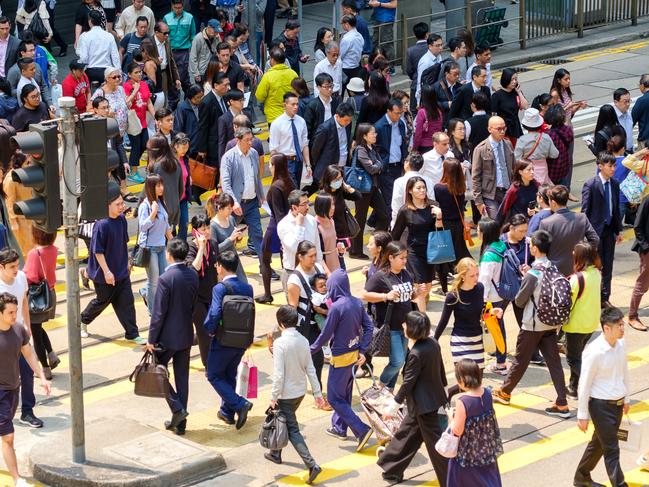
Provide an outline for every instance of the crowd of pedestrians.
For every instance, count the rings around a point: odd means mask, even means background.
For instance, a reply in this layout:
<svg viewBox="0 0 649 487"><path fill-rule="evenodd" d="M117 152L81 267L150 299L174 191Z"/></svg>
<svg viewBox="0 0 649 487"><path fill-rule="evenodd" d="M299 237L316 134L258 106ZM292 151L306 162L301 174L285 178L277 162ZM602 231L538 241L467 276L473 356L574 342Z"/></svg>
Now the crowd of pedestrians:
<svg viewBox="0 0 649 487"><path fill-rule="evenodd" d="M95 295L81 314L81 337L88 337L88 326L111 304L128 340L144 347L175 372L167 400L172 415L165 428L183 436L189 413L189 364L191 347L197 342L207 378L222 402L216 417L239 430L244 427L253 403L237 392L237 369L255 337L255 304L272 304L271 281L281 280L288 305L277 308L277 329L268 338L273 360L271 406L285 415L290 441L309 470L308 484L322 472L300 433L295 414L307 392L307 377L318 408L333 412L327 435L344 440L350 430L360 451L366 447L373 431L352 409L352 382L369 374L375 328L388 327L388 362L379 375L379 386L394 392L394 406L406 402L408 414L378 461L386 481L398 482L423 441L441 486L502 485L496 459L503 451L492 401L507 405L530 364L547 365L557 397L545 413L565 419L573 417L567 398L578 399L577 422L583 431L592 418L596 431L574 475L576 487L596 486L589 474L603 454L611 484L625 486L615 432L630 400L622 312L609 303L615 253L625 221L634 221L640 269L629 312L629 326L647 332L637 313L641 298L649 288L648 184L630 193L619 188L630 172L648 176L649 95L644 94L630 111L630 93L621 87L600 110L592 146L597 161L581 192L581 212L570 210L574 141L571 118L588 104L571 91L569 71L558 68L548 92L527 98L514 69L504 69L498 81L492 77L490 48L475 44L468 31L445 42L422 22L412 27L417 43L408 49L406 67L411 83L409 92L390 89L390 54L375 45L394 38L390 25L370 30L355 0L342 0L342 38L336 42L328 26L317 31L313 86L301 76L301 65L310 59L300 45L300 27L289 5L278 16L289 18L278 38L269 37L276 2L256 14L261 27L253 37L267 43L269 63L262 67L252 53L241 7L218 9L202 1L188 13L180 0L173 0L167 13L136 0L116 18L115 3L84 0L76 17L75 58L62 85L63 95L75 97L77 110L117 119L120 135L112 141L121 161L109 177L108 218L87 223L89 258L81 277L85 285L92 281ZM3 443L13 444L12 418L22 396L21 422L40 428L43 422L34 415L33 369L47 387L59 360L42 325L55 312L29 313L26 287L44 282L54 298L56 239L13 212L13 202L29 197L10 172L32 162L18 152L4 163L3 199L8 248L0 251L0 361L0 429ZM28 29L37 6L29 0L16 16L20 40L8 32L9 19L0 16L0 108L17 133L54 116L53 90L57 74L50 39L59 42L51 11L37 7L48 33L41 39ZM511 305L519 330L514 350L499 348L489 365L482 321L484 312L492 314L506 346L504 311ZM146 269L146 284L140 291L150 316L148 337L139 336L130 272L133 263ZM440 411L458 394L449 430L460 439L456 457L449 461L434 449L442 433ZM198 163L213 169L216 191L206 202L207 211L189 217L189 209L208 188L194 184L193 167ZM349 258L366 261L364 290L354 298L346 271ZM397 1L370 0L374 25L393 22ZM456 384L448 385L438 340L449 329ZM256 259L264 293L255 297L245 269L237 252ZM128 249L127 203L137 203L137 251ZM426 313L431 292L445 296L440 321L432 325ZM453 257L438 262L431 253L429 240L444 237ZM262 113L270 128L267 145L255 136ZM481 384L486 373L503 377L503 383L492 391ZM564 351L571 372L567 385L559 353ZM12 475L19 480L9 449L2 448ZM270 462L282 463L281 449L264 454ZM141 194L129 194L127 182L144 184ZM480 255L470 256L473 237L481 239ZM273 179L267 191L261 183L267 168ZM275 253L280 253L282 270L270 267ZM649 89L649 74L639 80L642 93ZM271 217L264 232L261 209ZM633 142L633 125L639 124L639 138ZM326 388L321 372L329 364ZM365 227L373 229L365 247ZM615 373L601 369L604 360Z"/></svg>

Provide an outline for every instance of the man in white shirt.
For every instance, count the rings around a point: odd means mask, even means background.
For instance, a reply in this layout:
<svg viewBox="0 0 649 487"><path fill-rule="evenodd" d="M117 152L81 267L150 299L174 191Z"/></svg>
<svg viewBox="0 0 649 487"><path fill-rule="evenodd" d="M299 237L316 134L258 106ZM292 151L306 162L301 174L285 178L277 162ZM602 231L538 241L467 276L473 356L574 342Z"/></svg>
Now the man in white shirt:
<svg viewBox="0 0 649 487"><path fill-rule="evenodd" d="M28 84L34 85L40 94L40 88L37 81L34 79L36 69L36 65L33 58L20 58L17 63L20 71L20 78L17 85L16 90L18 97L18 102L19 106L22 106L21 93L24 86Z"/></svg>
<svg viewBox="0 0 649 487"><path fill-rule="evenodd" d="M443 132L436 132L433 136L433 149L423 154L423 167L421 173L432 181L433 185L439 183L441 179L443 170L443 162L446 157L454 157L454 155L449 149L449 137Z"/></svg>
<svg viewBox="0 0 649 487"><path fill-rule="evenodd" d="M613 92L614 107L619 125L625 130L626 136L626 149L627 153L633 153L633 122L630 110L631 98L630 92L625 88L618 88Z"/></svg>
<svg viewBox="0 0 649 487"><path fill-rule="evenodd" d="M127 34L135 32L137 18L143 16L147 18L148 22L148 27L147 34L152 37L154 33L155 18L152 10L146 6L144 0L134 0L132 5L124 9L120 15L118 21L115 26L115 30L120 40Z"/></svg>
<svg viewBox="0 0 649 487"><path fill-rule="evenodd" d="M178 92L182 87L180 78L169 40L170 28L164 21L158 21L155 25L153 39L155 43L160 61L160 66L162 73L162 85L163 91L168 97L168 102L169 108L174 111L179 101L178 98Z"/></svg>
<svg viewBox="0 0 649 487"><path fill-rule="evenodd" d="M349 14L343 16L341 20L341 27L345 32L340 40L340 59L342 63L342 68L347 80L359 76L360 64L364 43L364 37L356 30L357 20L355 15ZM342 93L344 97L345 91L346 83L344 83Z"/></svg>
<svg viewBox="0 0 649 487"><path fill-rule="evenodd" d="M428 51L420 58L417 68L417 82L416 95L417 103L419 104L421 92L421 78L424 71L435 64L442 62L441 55L443 47L442 37L437 34L430 34L427 39Z"/></svg>
<svg viewBox="0 0 649 487"><path fill-rule="evenodd" d="M92 26L90 30L81 34L77 44L76 52L79 57L79 62L87 64L86 73L91 83L95 81L101 84L104 80L104 72L107 67L121 68L121 61L115 40L115 38L101 27L101 14L97 11L93 10L88 14L89 24Z"/></svg>
<svg viewBox="0 0 649 487"><path fill-rule="evenodd" d="M593 435L578 465L574 479L574 485L578 487L595 487L603 485L592 481L591 473L603 455L610 484L617 487L627 486L619 461L619 442L617 434L623 414L628 414L630 405L629 392L629 375L627 358L624 343L624 312L614 307L602 309L600 321L602 328L602 333L586 347L582 355L582 360L578 391L578 404L577 421L579 429L585 433L588 429L589 417L593 422L594 430Z"/></svg>
<svg viewBox="0 0 649 487"><path fill-rule="evenodd" d="M472 82L472 69L476 66L481 66L485 67L487 74L486 86L493 92L493 80L491 70L491 51L490 47L486 46L477 46L474 50L476 61L468 67L465 77L466 82Z"/></svg>
<svg viewBox="0 0 649 487"><path fill-rule="evenodd" d="M313 89L315 98L319 95L319 88L315 81L316 76L321 73L329 74L333 80L333 90L332 94L339 94L342 86L342 81L343 65L340 58L340 49L338 43L332 41L325 46L325 52L326 58L321 61L315 66L313 74L314 80L314 87Z"/></svg>
<svg viewBox="0 0 649 487"><path fill-rule="evenodd" d="M408 180L415 176L422 177L426 183L428 199L435 200L434 189L434 185L430 179L421 172L424 162L422 155L417 152L411 152L406 158L404 162L404 175L395 180L393 188L391 210L391 218L390 229L394 226L399 209L405 204L405 190Z"/></svg>
<svg viewBox="0 0 649 487"><path fill-rule="evenodd" d="M298 108L298 96L290 91L283 96L285 112L274 120L270 126L269 143L269 149L272 155L276 153L282 154L287 157L289 166L289 172L295 186L299 189L303 170L307 170L307 174L311 174L311 169L306 121L297 114Z"/></svg>

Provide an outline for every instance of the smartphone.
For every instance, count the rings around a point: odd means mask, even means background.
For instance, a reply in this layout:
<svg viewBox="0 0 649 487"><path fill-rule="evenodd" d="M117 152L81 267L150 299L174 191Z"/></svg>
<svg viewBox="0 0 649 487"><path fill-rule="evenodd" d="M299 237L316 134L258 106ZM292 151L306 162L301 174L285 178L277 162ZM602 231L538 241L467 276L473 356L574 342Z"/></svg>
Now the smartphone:
<svg viewBox="0 0 649 487"><path fill-rule="evenodd" d="M248 226L244 224L242 224L235 227L235 230L241 232L245 232L247 230Z"/></svg>
<svg viewBox="0 0 649 487"><path fill-rule="evenodd" d="M532 210L536 209L537 205L537 203L533 201L531 202L529 202L528 207L531 211Z"/></svg>

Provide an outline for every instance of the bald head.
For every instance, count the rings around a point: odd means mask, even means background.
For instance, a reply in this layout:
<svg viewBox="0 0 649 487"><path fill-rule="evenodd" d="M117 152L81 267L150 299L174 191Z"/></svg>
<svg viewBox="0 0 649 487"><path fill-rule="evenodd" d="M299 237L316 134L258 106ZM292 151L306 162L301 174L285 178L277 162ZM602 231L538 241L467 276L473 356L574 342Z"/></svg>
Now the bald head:
<svg viewBox="0 0 649 487"><path fill-rule="evenodd" d="M488 130L493 140L497 141L501 141L505 137L506 131L506 125L504 119L498 116L493 116L489 118L488 126Z"/></svg>
<svg viewBox="0 0 649 487"><path fill-rule="evenodd" d="M448 152L449 148L449 138L447 134L443 132L436 132L433 136L433 146L436 151L439 155L444 155Z"/></svg>

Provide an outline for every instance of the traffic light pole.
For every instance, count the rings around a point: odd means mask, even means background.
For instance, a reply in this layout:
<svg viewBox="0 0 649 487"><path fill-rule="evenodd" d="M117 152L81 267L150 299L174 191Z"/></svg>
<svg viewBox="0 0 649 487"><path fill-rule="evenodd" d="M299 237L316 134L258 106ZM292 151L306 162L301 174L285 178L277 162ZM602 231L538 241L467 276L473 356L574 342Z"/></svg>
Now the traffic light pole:
<svg viewBox="0 0 649 487"><path fill-rule="evenodd" d="M75 105L75 99L71 97L60 97L59 104L63 118L62 124L64 140L63 167L63 224L65 231L65 254L66 276L69 353L70 394L72 429L72 458L75 463L86 463L85 443L82 361L80 329L80 305L79 268L77 257L78 229L77 197L76 193L79 176L77 165L76 127L73 112Z"/></svg>

